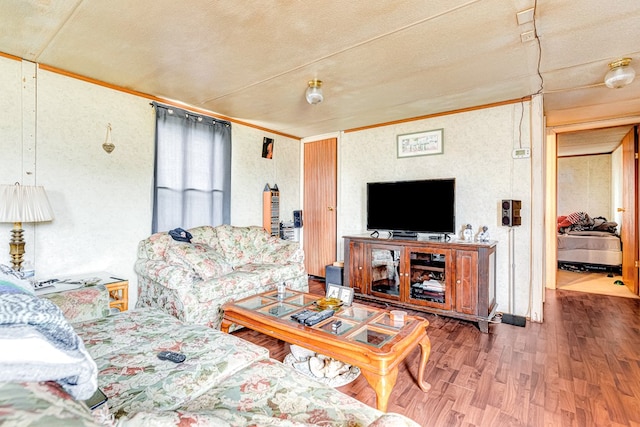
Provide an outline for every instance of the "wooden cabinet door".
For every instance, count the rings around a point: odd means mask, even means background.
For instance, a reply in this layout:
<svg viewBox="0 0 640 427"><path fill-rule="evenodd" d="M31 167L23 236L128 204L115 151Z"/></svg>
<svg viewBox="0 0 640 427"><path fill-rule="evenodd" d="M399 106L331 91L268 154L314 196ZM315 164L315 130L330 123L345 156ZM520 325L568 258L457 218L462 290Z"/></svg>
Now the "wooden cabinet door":
<svg viewBox="0 0 640 427"><path fill-rule="evenodd" d="M349 286L353 288L355 292L363 294L368 293L364 276L365 266L364 252L363 243L350 241L349 244L349 259L348 264L344 266L348 270L349 280Z"/></svg>
<svg viewBox="0 0 640 427"><path fill-rule="evenodd" d="M478 253L475 251L469 251L457 250L455 257L455 277L456 311L464 314L477 315L478 279Z"/></svg>
<svg viewBox="0 0 640 427"><path fill-rule="evenodd" d="M305 266L308 274L320 277L325 277L325 266L331 264L336 260L337 238L336 218L337 190L337 138L304 143L304 169L303 216L304 220L303 231L303 246L305 254Z"/></svg>
<svg viewBox="0 0 640 427"><path fill-rule="evenodd" d="M455 295L451 287L452 279L451 250L432 247L407 247L401 263L401 270L405 291L405 300L411 304L435 308L443 310L452 310Z"/></svg>
<svg viewBox="0 0 640 427"><path fill-rule="evenodd" d="M367 284L368 294L381 298L398 301L401 299L402 277L399 270L399 265L403 251L403 247L395 245L379 244L367 244L365 247L365 257L367 261L365 279Z"/></svg>

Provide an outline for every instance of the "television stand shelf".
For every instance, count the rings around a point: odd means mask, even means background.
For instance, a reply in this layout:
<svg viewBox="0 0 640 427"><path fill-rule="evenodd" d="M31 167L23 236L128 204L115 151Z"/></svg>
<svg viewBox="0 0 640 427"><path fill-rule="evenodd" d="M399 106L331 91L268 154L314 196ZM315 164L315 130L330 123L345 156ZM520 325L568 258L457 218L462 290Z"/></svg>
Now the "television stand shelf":
<svg viewBox="0 0 640 427"><path fill-rule="evenodd" d="M395 238L381 239L368 236L344 236L345 264L344 285L352 287L359 298L386 303L401 307L477 322L481 331L488 332L488 323L494 315L497 307L495 302L496 242L476 242L420 240Z"/></svg>

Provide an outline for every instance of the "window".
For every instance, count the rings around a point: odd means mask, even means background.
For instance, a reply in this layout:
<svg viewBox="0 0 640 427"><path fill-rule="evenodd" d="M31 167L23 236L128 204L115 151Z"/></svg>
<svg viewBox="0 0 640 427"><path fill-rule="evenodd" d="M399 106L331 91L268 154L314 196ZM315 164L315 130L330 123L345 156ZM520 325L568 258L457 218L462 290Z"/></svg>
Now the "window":
<svg viewBox="0 0 640 427"><path fill-rule="evenodd" d="M152 232L167 231L178 227L186 229L204 225L230 224L231 153L231 123L176 108L153 103L156 110L156 144Z"/></svg>

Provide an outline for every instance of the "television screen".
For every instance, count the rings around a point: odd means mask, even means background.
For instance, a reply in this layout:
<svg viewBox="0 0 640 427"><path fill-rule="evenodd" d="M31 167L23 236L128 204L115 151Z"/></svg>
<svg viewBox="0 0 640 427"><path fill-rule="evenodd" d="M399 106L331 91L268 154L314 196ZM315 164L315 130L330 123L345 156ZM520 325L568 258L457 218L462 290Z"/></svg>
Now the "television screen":
<svg viewBox="0 0 640 427"><path fill-rule="evenodd" d="M367 230L378 230L420 233L455 233L455 179L434 179L425 180L367 183Z"/></svg>

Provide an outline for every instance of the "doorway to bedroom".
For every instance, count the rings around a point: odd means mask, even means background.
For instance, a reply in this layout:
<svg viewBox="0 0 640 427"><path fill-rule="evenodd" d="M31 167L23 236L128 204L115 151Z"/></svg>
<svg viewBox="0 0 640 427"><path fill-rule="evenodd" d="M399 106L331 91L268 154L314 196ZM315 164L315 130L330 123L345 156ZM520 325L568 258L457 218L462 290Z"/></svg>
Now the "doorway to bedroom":
<svg viewBox="0 0 640 427"><path fill-rule="evenodd" d="M557 219L557 266L556 285L558 289L628 297L638 297L633 285L625 286L622 271L624 247L620 232L624 222L625 191L623 168L623 154L625 138L635 138L634 126L627 125L607 128L557 133L557 199L556 203Z"/></svg>

